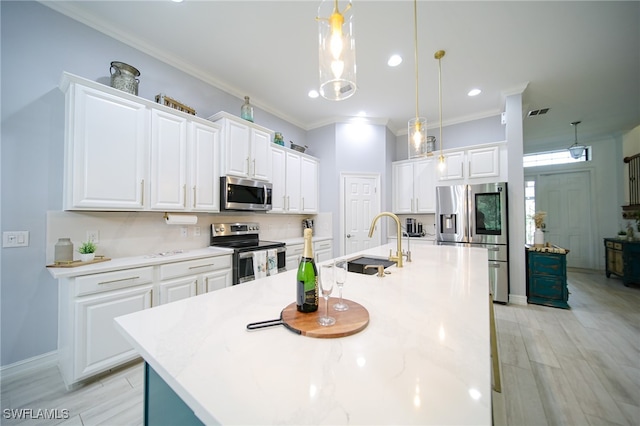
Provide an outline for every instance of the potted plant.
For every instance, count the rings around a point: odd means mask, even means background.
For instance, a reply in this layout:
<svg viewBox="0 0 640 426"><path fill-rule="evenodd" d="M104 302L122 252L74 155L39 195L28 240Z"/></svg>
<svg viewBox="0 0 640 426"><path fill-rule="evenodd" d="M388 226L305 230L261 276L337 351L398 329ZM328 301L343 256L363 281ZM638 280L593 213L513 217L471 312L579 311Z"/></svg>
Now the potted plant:
<svg viewBox="0 0 640 426"><path fill-rule="evenodd" d="M92 241L88 241L83 243L82 244L77 251L80 253L80 260L84 262L90 261L94 259L95 256L96 246Z"/></svg>

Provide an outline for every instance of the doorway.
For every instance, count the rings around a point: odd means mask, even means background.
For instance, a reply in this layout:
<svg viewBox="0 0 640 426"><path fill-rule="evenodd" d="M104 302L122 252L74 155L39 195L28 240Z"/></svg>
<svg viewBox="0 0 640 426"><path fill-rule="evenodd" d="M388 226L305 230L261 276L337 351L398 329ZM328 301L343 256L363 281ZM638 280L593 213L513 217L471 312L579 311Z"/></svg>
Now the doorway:
<svg viewBox="0 0 640 426"><path fill-rule="evenodd" d="M380 245L381 241L381 233L379 226L372 238L368 238L369 226L374 217L380 213L381 206L380 187L380 174L369 174L341 173L341 210L340 225L341 245L340 252L346 255Z"/></svg>
<svg viewBox="0 0 640 426"><path fill-rule="evenodd" d="M570 250L567 260L567 266L572 267L593 269L596 264L594 260L594 234L593 219L591 209L591 171L586 171L540 174L537 178L535 195L536 211L543 211L547 213L545 220L545 241Z"/></svg>

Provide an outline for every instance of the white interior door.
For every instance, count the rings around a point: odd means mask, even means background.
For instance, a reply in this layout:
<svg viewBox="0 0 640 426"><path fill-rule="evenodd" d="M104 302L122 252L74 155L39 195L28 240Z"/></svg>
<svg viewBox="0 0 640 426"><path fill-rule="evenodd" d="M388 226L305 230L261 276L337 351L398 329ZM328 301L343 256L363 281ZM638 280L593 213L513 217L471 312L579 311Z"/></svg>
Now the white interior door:
<svg viewBox="0 0 640 426"><path fill-rule="evenodd" d="M372 247L380 245L381 239L380 225L372 238L368 238L369 228L372 220L380 211L379 175L342 175L343 215L341 219L341 228L343 232L343 248L342 252L346 255Z"/></svg>
<svg viewBox="0 0 640 426"><path fill-rule="evenodd" d="M567 257L567 266L592 269L596 267L594 262L593 235L590 188L590 171L578 171L574 172L540 175L536 187L536 210L548 212L545 221L545 241L571 250Z"/></svg>

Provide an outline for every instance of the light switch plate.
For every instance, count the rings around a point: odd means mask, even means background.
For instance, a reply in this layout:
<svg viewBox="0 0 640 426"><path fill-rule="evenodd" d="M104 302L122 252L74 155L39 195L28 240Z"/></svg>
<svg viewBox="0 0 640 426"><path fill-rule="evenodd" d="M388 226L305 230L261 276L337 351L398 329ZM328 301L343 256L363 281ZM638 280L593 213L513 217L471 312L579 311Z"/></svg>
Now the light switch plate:
<svg viewBox="0 0 640 426"><path fill-rule="evenodd" d="M3 234L3 248L26 247L29 245L29 231L4 231Z"/></svg>

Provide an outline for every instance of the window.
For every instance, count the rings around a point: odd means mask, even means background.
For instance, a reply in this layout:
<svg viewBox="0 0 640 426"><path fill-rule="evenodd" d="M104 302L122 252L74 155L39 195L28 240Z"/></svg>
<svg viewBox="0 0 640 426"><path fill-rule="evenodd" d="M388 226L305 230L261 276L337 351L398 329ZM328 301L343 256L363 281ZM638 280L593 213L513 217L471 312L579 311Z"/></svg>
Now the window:
<svg viewBox="0 0 640 426"><path fill-rule="evenodd" d="M532 181L525 181L525 244L533 244L534 242L535 223L533 217L536 211L535 202L535 181L531 180Z"/></svg>
<svg viewBox="0 0 640 426"><path fill-rule="evenodd" d="M591 160L591 147L587 147L581 157L577 159L572 158L568 149L530 154L524 155L523 162L524 167L530 167L550 165L577 163Z"/></svg>

